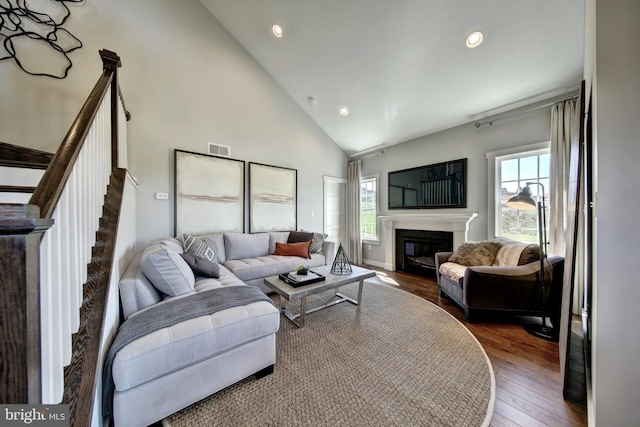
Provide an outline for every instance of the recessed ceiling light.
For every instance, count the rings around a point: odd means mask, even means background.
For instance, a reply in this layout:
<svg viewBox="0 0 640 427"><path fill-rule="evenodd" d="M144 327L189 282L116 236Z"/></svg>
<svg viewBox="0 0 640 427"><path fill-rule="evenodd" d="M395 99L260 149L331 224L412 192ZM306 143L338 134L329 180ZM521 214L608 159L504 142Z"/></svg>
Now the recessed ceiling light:
<svg viewBox="0 0 640 427"><path fill-rule="evenodd" d="M281 38L283 35L283 31L282 27L278 24L273 24L272 27L272 31L275 36L279 38Z"/></svg>
<svg viewBox="0 0 640 427"><path fill-rule="evenodd" d="M347 107L343 107L339 109L339 114L343 116L348 116L349 114L349 109Z"/></svg>
<svg viewBox="0 0 640 427"><path fill-rule="evenodd" d="M471 33L467 37L466 41L466 45L470 48L474 48L478 46L482 43L483 39L483 33L479 31L475 31Z"/></svg>

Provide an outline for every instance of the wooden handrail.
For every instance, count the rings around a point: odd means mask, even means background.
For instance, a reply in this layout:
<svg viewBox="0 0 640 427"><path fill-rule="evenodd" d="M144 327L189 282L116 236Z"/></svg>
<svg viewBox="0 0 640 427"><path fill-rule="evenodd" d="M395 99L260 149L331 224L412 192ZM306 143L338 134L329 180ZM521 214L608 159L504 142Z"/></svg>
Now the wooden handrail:
<svg viewBox="0 0 640 427"><path fill-rule="evenodd" d="M65 187L86 140L91 140L90 130L107 92L111 88L111 110L117 110L120 102L117 81L117 68L121 66L119 57L112 52L101 49L100 53L103 63L103 71L60 146L48 166L28 204L0 204L0 281L4 289L0 304L0 402L5 403L43 403L42 358L51 356L42 352L41 312L41 241L44 234L53 224L54 211L65 191ZM94 365L99 358L99 335L104 326L104 304L95 305L93 299L88 299L85 293L80 315L83 322L83 331L89 331L88 339L96 341L84 350L92 354L82 354L84 342L77 344L73 354L80 354L80 360L73 360L74 367ZM92 378L93 386L81 388L81 396L65 395L83 410L82 420L91 419L91 403L95 392L95 378ZM118 127L118 115L111 112L112 152L111 173L117 167ZM112 252L98 264L99 271L89 271L93 276L108 277L113 265ZM36 163L29 158L15 158L13 145L2 144L1 150L8 153L9 162L20 163ZM93 249L94 253L104 253L104 242L99 242ZM109 283L101 281L100 298L108 291ZM113 201L110 204L107 222L113 219ZM71 286L66 280L58 282L62 286ZM83 371L91 374L95 372L95 367ZM100 228L105 226L105 218L99 221ZM89 312L91 320L86 320Z"/></svg>
<svg viewBox="0 0 640 427"><path fill-rule="evenodd" d="M102 74L70 128L62 143L53 158L50 165L45 172L38 186L28 203L39 206L42 218L51 218L72 169L100 105L112 82L115 73L116 67L120 66L120 59L115 53L101 49L100 53L103 61L104 70Z"/></svg>

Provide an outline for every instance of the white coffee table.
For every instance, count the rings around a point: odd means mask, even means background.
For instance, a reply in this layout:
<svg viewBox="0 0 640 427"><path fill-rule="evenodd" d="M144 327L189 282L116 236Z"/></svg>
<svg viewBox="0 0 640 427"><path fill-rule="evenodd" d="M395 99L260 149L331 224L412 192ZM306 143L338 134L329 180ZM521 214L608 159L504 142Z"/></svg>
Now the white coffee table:
<svg viewBox="0 0 640 427"><path fill-rule="evenodd" d="M313 312L329 307L342 302L347 301L355 305L360 304L362 298L363 284L365 279L377 276L374 271L351 265L352 273L348 275L335 275L330 273L331 266L312 267L311 271L325 276L325 280L311 284L295 287L281 280L277 275L268 277L264 279L264 283L279 295L280 312L301 329L304 325L306 315ZM358 296L357 300L349 297L338 292L335 295L336 299L318 307L308 310L306 308L306 300L308 296L349 284L359 281ZM286 307L286 302L300 300L300 312L296 314L290 312Z"/></svg>

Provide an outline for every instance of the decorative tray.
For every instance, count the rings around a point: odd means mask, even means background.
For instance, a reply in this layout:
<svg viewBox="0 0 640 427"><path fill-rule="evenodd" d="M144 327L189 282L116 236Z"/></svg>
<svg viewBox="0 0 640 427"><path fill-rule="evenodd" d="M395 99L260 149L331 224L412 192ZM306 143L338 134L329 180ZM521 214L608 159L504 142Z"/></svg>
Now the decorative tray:
<svg viewBox="0 0 640 427"><path fill-rule="evenodd" d="M279 279L292 286L293 287L298 287L315 283L320 282L325 280L325 276L312 271L309 271L307 275L298 275L296 271L278 275Z"/></svg>

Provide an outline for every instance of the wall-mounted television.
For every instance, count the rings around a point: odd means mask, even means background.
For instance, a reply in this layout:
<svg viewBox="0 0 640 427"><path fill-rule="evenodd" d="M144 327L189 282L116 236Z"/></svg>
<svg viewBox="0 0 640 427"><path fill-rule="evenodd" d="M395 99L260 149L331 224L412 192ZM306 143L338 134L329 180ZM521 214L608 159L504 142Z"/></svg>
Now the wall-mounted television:
<svg viewBox="0 0 640 427"><path fill-rule="evenodd" d="M466 180L467 158L396 171L388 172L388 209L418 209L441 208L466 208Z"/></svg>

